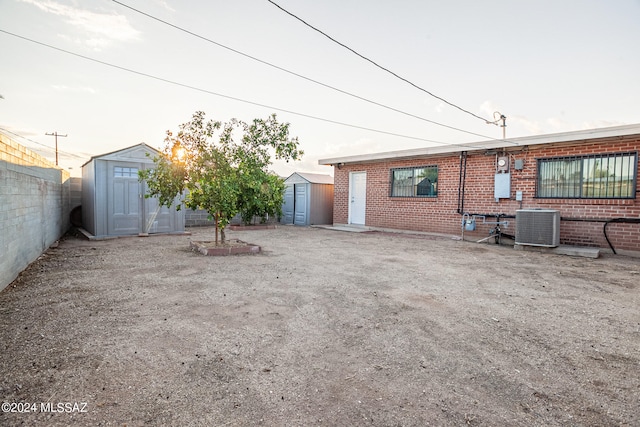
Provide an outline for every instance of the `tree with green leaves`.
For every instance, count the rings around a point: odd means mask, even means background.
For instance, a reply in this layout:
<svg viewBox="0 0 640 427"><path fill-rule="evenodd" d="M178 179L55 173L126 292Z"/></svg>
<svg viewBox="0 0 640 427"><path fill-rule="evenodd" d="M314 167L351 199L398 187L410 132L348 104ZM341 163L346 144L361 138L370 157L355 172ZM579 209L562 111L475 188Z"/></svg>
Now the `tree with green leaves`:
<svg viewBox="0 0 640 427"><path fill-rule="evenodd" d="M240 184L241 188L238 207L242 220L245 225L249 225L255 218L260 218L261 223L267 222L268 216L277 217L282 215L282 202L284 198L285 186L283 179L271 172L257 172L251 176L244 176Z"/></svg>
<svg viewBox="0 0 640 427"><path fill-rule="evenodd" d="M190 121L181 125L177 134L167 131L164 148L160 156L154 157L154 168L140 171L139 178L146 181L149 191L145 197L158 197L160 205L170 206L178 196L184 194L185 205L192 209L203 209L208 212L216 227L215 241L218 245L218 231L221 236L221 243L225 240L224 229L238 212L243 212L243 218L247 215L280 214L284 187L282 180L268 170L273 158L287 161L300 159L303 153L298 147L298 139L289 136L289 123L278 123L275 113L266 119L255 119L249 124L235 118L224 124L218 121L206 120L204 112L196 111Z"/></svg>

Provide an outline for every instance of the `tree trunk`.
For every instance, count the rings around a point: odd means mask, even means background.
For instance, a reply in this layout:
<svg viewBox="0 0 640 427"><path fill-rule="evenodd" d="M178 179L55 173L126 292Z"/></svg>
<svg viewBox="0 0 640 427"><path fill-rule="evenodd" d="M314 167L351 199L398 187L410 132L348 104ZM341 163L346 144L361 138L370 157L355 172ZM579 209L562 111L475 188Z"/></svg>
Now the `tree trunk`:
<svg viewBox="0 0 640 427"><path fill-rule="evenodd" d="M214 216L215 230L215 244L217 247L218 243L218 236L219 216L217 212Z"/></svg>

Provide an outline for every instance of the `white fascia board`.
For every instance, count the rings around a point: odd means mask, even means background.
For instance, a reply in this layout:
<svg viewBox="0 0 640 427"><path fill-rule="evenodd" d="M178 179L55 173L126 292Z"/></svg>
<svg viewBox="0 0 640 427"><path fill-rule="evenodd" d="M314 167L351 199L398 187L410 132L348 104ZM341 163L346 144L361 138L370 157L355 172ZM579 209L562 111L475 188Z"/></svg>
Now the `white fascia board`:
<svg viewBox="0 0 640 427"><path fill-rule="evenodd" d="M574 142L633 135L640 135L640 124L629 125L550 134L495 140L490 140L470 143L454 144L443 146L431 147L376 153L321 159L317 161L319 165L331 165L353 163L363 163L399 159L405 159L437 155L458 153L464 151L504 149L519 147L565 142Z"/></svg>

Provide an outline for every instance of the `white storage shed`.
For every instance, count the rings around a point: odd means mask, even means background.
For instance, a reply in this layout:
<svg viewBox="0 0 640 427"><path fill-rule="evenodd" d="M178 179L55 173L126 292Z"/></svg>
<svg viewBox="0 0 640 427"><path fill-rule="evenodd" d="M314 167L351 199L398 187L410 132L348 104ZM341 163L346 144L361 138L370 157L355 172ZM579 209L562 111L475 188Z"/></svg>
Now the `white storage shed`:
<svg viewBox="0 0 640 427"><path fill-rule="evenodd" d="M280 223L308 226L308 225L333 224L333 209L334 183L333 179L330 175L309 173L296 172L289 176L285 181L286 186L283 207L283 214Z"/></svg>
<svg viewBox="0 0 640 427"><path fill-rule="evenodd" d="M138 171L153 167L153 157L160 154L157 150L141 142L141 144L93 157L82 166L82 227L96 238L130 235L137 235L143 233L175 233L184 232L185 223L184 210L176 211L175 206L159 208L157 198L144 198L147 191L146 183L138 181Z"/></svg>

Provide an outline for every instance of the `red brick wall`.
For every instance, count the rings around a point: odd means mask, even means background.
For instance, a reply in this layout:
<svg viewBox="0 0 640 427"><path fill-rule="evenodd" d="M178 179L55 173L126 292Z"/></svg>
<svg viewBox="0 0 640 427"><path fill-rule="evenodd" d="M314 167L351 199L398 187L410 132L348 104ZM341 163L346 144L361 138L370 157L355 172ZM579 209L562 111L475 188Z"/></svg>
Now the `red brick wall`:
<svg viewBox="0 0 640 427"><path fill-rule="evenodd" d="M486 155L482 152L470 152L467 157L467 163L464 198L464 212L479 214L503 214L515 216L517 209L541 208L559 210L561 214L561 244L608 248L603 232L603 222L577 221L571 220L599 219L603 220L620 217L640 218L640 202L638 198L621 200L609 199L598 200L578 199L535 199L537 158L577 155L640 151L640 137L621 137L598 141L551 144L531 147L527 149L506 147L510 158L511 188L511 199L500 199L498 203L494 198L495 155ZM450 156L437 156L420 159L387 161L362 164L347 164L335 169L334 223L348 224L349 173L363 171L367 172L366 213L366 225L374 227L454 234L459 235L461 231L461 215L457 213L460 172L460 157L457 153ZM391 168L438 165L438 196L434 198L390 198L390 172ZM610 223L607 228L607 234L616 249L640 251L640 224ZM476 232L465 232L466 237L479 239L488 235L493 225L481 224L479 220ZM508 224L502 231L515 235L515 218L507 218ZM515 170L513 162L517 159L524 160L524 170ZM523 202L515 200L516 191L523 191ZM486 221L495 221L494 217Z"/></svg>

